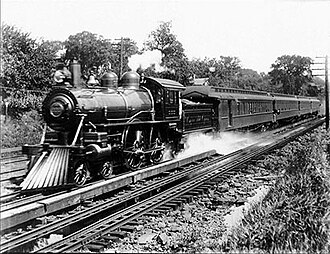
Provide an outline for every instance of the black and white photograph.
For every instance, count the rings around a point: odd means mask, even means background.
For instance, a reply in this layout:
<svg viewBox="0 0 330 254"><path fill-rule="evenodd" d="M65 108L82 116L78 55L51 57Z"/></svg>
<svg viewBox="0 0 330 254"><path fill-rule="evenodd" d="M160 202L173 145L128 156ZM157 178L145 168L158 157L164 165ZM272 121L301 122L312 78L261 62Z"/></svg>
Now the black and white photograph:
<svg viewBox="0 0 330 254"><path fill-rule="evenodd" d="M330 111L329 106L330 0L0 0L1 19L0 91L1 153L0 176L0 253L263 253L330 253Z"/></svg>

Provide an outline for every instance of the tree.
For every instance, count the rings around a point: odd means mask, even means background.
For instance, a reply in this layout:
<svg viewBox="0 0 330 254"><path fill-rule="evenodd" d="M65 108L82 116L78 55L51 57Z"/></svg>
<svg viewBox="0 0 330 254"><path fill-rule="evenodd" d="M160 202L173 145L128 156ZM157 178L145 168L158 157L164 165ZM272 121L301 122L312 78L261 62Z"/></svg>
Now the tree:
<svg viewBox="0 0 330 254"><path fill-rule="evenodd" d="M196 77L204 78L202 77L208 77L210 85L217 86L238 87L237 78L238 73L241 69L239 62L240 63L239 59L237 57L225 56L220 56L219 59L214 58L210 59L205 57L203 60L199 59L194 59L189 62L190 68L190 72Z"/></svg>
<svg viewBox="0 0 330 254"><path fill-rule="evenodd" d="M271 91L271 87L269 85L269 76L264 73L259 74L258 72L251 69L240 69L235 77L235 82L238 88L244 89L255 90Z"/></svg>
<svg viewBox="0 0 330 254"><path fill-rule="evenodd" d="M172 26L171 22L162 22L156 30L151 32L149 36L149 40L146 42L144 46L146 50L159 50L162 56L162 60L161 65L170 69L175 66L175 60L181 59L185 57L184 50L182 46L182 43L177 40L176 36L171 31Z"/></svg>
<svg viewBox="0 0 330 254"><path fill-rule="evenodd" d="M223 82L227 85L225 86L234 87L238 87L238 85L235 81L238 74L241 69L240 65L240 61L237 57L225 56L220 56L220 58L217 65L218 65L219 71L218 69L219 74L222 78Z"/></svg>
<svg viewBox="0 0 330 254"><path fill-rule="evenodd" d="M313 84L315 85L319 95L321 94L322 95L324 94L325 86L325 81L319 77L313 77Z"/></svg>
<svg viewBox="0 0 330 254"><path fill-rule="evenodd" d="M325 82L325 81L318 77L313 77L312 80L312 82L308 82L308 83L303 85L302 88L302 94L315 97L317 96L322 97L324 96Z"/></svg>
<svg viewBox="0 0 330 254"><path fill-rule="evenodd" d="M30 34L21 31L15 27L4 24L2 26L2 33L3 43L2 47L3 71L1 74L2 85L13 88L17 91L24 89L30 89L44 90L51 86L52 82L52 78L51 74L53 65L54 67L55 56L58 49L58 42L44 41L42 40L38 42L30 37Z"/></svg>
<svg viewBox="0 0 330 254"><path fill-rule="evenodd" d="M162 22L158 28L150 33L148 41L144 44L144 50L159 50L161 53L161 64L165 69L161 75L164 78L168 78L176 80L182 83L186 83L190 74L187 72L188 66L188 60L186 56L181 42L178 41L176 37L171 31L172 26L171 22Z"/></svg>
<svg viewBox="0 0 330 254"><path fill-rule="evenodd" d="M307 90L302 88L312 81L308 74L311 70L310 69L312 62L311 58L294 55L284 55L276 59L275 63L271 65L272 70L268 73L271 78L271 83L274 91L289 94L306 95Z"/></svg>
<svg viewBox="0 0 330 254"><path fill-rule="evenodd" d="M138 48L133 40L124 38L123 49L121 47L120 43L113 43L108 39L102 38L104 37L87 31L83 31L83 32L72 35L66 40L64 44L66 49L66 53L65 58L69 60L75 59L79 61L81 65L82 72L87 73L90 68L94 67L100 68L106 66L110 63L113 71L119 75L120 69L121 54L123 54L123 70L126 71L129 69L128 65L128 58L132 55L138 53Z"/></svg>
<svg viewBox="0 0 330 254"><path fill-rule="evenodd" d="M85 31L72 35L64 42L65 47L66 51L65 59L71 60L75 59L79 61L81 65L82 72L86 72L94 66L99 67L103 65L108 64L108 62L113 62L114 57L112 54L112 45L110 41L105 39L101 36L99 36L90 32Z"/></svg>

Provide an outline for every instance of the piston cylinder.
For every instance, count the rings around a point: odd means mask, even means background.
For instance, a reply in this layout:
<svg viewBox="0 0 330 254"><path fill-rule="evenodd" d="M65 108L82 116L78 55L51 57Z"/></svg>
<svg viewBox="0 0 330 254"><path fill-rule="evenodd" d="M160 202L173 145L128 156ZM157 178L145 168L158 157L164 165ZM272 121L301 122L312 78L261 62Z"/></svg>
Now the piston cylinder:
<svg viewBox="0 0 330 254"><path fill-rule="evenodd" d="M87 159L90 161L96 161L102 158L106 157L110 157L112 148L111 145L108 144L107 147L103 148L96 144L91 144L86 147L86 149Z"/></svg>

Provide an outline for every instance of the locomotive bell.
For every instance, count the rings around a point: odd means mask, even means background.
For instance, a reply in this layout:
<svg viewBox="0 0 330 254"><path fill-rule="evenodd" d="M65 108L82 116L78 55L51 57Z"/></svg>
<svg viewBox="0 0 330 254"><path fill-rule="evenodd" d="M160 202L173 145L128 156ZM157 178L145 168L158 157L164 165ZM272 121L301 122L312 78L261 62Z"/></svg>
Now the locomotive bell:
<svg viewBox="0 0 330 254"><path fill-rule="evenodd" d="M113 72L106 72L101 78L101 86L104 87L115 89L117 89L118 85L118 76Z"/></svg>
<svg viewBox="0 0 330 254"><path fill-rule="evenodd" d="M122 87L122 88L127 89L135 89L135 90L139 89L140 81L140 75L137 73L133 71L129 71L125 73L124 73L121 78L120 83Z"/></svg>
<svg viewBox="0 0 330 254"><path fill-rule="evenodd" d="M97 80L96 80L94 75L90 75L88 80L87 83L88 85L92 85L93 86L98 84Z"/></svg>

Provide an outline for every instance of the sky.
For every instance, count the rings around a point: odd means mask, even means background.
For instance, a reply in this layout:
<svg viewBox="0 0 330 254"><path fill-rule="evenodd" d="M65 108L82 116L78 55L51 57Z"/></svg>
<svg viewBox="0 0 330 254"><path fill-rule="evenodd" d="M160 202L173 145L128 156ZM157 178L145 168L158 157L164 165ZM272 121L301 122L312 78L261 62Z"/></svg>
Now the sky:
<svg viewBox="0 0 330 254"><path fill-rule="evenodd" d="M102 36L108 39L118 39L122 37L128 37L134 40L141 49L151 32L157 29L161 22L172 21L172 31L183 45L185 52L189 59L198 58L218 58L222 56L231 56L240 58L242 67L252 69L261 72L268 72L277 58L283 55L298 55L311 57L317 62L325 61L314 57L330 55L330 0L212 0L1 0L1 22L15 26L25 32L29 32L33 38L64 41L70 36L84 31L88 31ZM156 63L160 61L159 53L153 52L141 57L136 57L130 62L135 67L139 64L146 68L151 63Z"/></svg>

